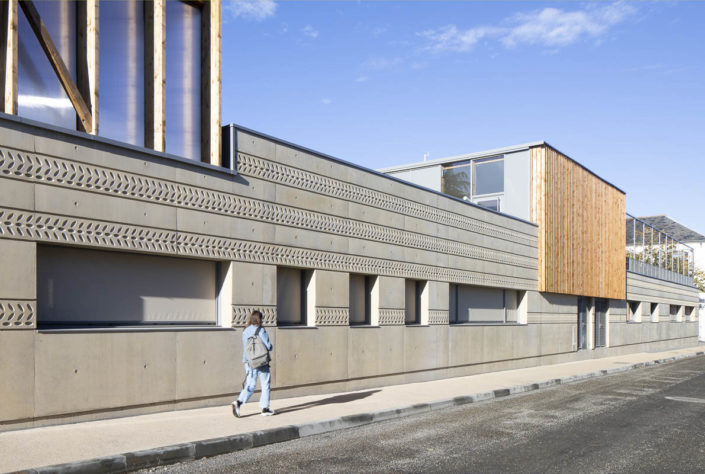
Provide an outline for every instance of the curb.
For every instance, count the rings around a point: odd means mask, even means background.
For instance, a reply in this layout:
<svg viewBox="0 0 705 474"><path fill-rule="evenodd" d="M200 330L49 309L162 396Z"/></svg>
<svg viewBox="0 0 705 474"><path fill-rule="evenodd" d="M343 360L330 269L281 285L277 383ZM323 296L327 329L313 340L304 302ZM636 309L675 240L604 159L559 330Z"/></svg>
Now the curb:
<svg viewBox="0 0 705 474"><path fill-rule="evenodd" d="M20 472L32 474L61 473L100 473L129 471L189 461L301 438L305 437L402 417L463 405L493 400L516 394L524 393L609 375L694 357L705 355L705 350L694 353L681 355L575 375L469 395L393 409L345 416L338 418L298 425L291 425L265 430L138 451L81 461L24 470Z"/></svg>

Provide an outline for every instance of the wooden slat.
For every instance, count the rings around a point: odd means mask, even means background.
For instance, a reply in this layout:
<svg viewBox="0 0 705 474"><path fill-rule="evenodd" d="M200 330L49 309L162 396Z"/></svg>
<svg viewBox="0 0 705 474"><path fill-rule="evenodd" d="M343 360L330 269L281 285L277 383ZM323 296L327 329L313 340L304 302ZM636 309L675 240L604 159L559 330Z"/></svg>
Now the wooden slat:
<svg viewBox="0 0 705 474"><path fill-rule="evenodd" d="M539 146L531 149L532 174L532 219L539 227L538 237L539 291L609 298L624 299L626 292L626 272L624 254L625 228L625 196L620 191L598 178L575 162L548 146Z"/></svg>
<svg viewBox="0 0 705 474"><path fill-rule="evenodd" d="M26 17L60 82L78 115L82 129L90 134L92 131L92 120L90 111L70 73L53 42L32 1L30 0L24 0L19 3Z"/></svg>
<svg viewBox="0 0 705 474"><path fill-rule="evenodd" d="M201 155L202 161L221 166L221 129L220 124L221 104L221 0L213 0L203 4L201 15L201 29L202 33L201 46Z"/></svg>
<svg viewBox="0 0 705 474"><path fill-rule="evenodd" d="M166 17L165 0L145 1L145 69L145 146L160 151L165 151L165 124L166 116L165 79L166 75L165 52Z"/></svg>
<svg viewBox="0 0 705 474"><path fill-rule="evenodd" d="M0 78L1 97L3 98L3 107L2 112L10 114L17 114L17 101L18 91L17 87L18 63L18 42L17 29L18 15L17 0L1 1L0 8L0 43L0 64L2 64L3 72Z"/></svg>
<svg viewBox="0 0 705 474"><path fill-rule="evenodd" d="M98 72L99 60L99 44L98 37L99 21L98 0L86 0L77 3L77 25L78 33L77 56L77 86L84 100L90 109L92 122L91 123L92 134L98 134L99 118L99 76Z"/></svg>

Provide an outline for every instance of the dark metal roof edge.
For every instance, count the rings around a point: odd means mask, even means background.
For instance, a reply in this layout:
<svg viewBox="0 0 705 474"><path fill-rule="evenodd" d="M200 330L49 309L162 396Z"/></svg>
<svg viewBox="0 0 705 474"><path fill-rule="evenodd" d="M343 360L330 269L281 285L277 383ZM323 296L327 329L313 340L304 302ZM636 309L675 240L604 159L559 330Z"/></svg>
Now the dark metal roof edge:
<svg viewBox="0 0 705 474"><path fill-rule="evenodd" d="M5 121L50 131L62 135L70 136L84 141L102 144L131 151L161 159L165 159L178 162L185 165L208 170L229 175L237 175L237 172L223 167L204 162L193 160L166 152L160 152L155 150L100 136L65 128L18 116L0 112L0 122ZM134 158L131 155L127 158Z"/></svg>
<svg viewBox="0 0 705 474"><path fill-rule="evenodd" d="M345 160L287 141L234 123L223 125L223 127L233 127L238 130L269 140L276 143L318 156L320 158L357 169L386 179L450 199L492 213L537 227L538 225L530 221L511 215L485 208L464 200L409 182Z"/></svg>

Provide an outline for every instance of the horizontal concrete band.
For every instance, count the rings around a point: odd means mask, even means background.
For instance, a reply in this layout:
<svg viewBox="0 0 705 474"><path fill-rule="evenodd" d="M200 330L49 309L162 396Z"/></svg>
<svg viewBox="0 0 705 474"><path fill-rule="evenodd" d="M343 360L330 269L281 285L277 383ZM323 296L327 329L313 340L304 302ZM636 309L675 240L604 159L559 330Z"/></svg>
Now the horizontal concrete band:
<svg viewBox="0 0 705 474"><path fill-rule="evenodd" d="M511 395L549 388L558 385L571 383L692 357L705 355L704 351L686 354L665 358L552 379L540 382L514 386L486 392L476 393L428 403L422 403L399 408L367 413L363 413L311 423L285 426L235 435L119 454L81 461L31 469L23 471L29 473L100 473L142 469L157 466L199 459L334 431L450 407L493 400Z"/></svg>

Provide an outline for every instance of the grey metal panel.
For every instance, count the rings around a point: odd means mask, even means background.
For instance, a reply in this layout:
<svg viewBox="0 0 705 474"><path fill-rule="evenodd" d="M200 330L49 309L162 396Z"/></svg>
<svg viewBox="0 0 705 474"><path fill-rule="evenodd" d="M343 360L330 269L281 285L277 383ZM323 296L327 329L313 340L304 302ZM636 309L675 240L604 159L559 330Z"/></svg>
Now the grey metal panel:
<svg viewBox="0 0 705 474"><path fill-rule="evenodd" d="M527 220L530 220L530 152L527 150L504 155L504 197L501 211L508 214Z"/></svg>

